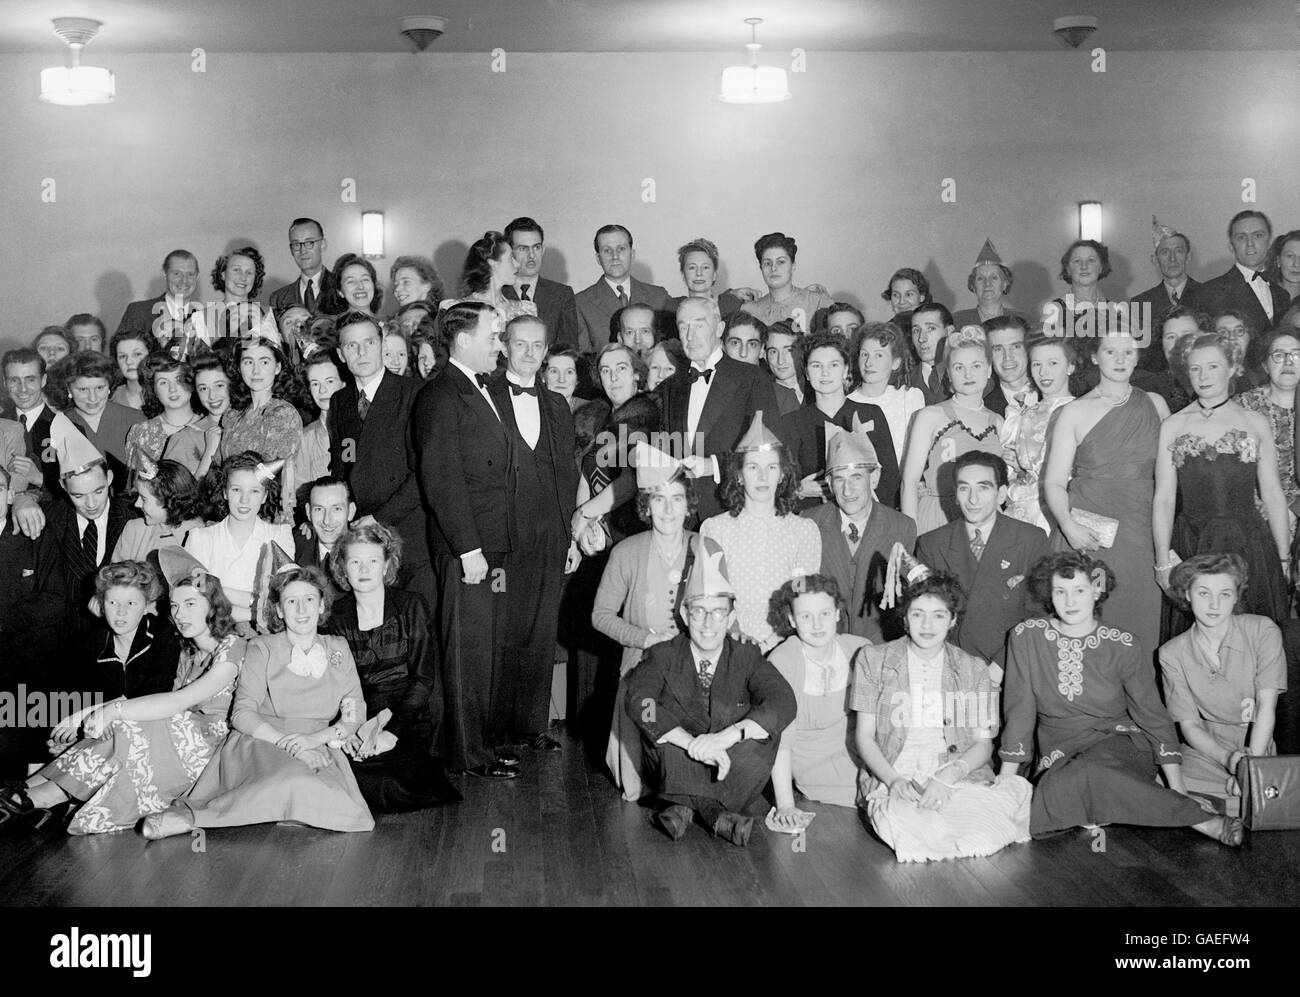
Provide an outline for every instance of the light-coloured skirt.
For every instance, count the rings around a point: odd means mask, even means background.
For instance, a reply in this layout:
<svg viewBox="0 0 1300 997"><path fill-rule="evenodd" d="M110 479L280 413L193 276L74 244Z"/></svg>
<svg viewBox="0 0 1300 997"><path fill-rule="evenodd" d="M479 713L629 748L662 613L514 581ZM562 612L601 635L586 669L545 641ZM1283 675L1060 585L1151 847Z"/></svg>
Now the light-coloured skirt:
<svg viewBox="0 0 1300 997"><path fill-rule="evenodd" d="M916 862L992 855L1010 844L1029 841L1031 784L1021 776L1001 776L993 785L969 782L958 783L947 806L941 811L923 810L912 802L888 797L888 788L882 785L866 800L867 814L877 835L894 850L899 862Z"/></svg>

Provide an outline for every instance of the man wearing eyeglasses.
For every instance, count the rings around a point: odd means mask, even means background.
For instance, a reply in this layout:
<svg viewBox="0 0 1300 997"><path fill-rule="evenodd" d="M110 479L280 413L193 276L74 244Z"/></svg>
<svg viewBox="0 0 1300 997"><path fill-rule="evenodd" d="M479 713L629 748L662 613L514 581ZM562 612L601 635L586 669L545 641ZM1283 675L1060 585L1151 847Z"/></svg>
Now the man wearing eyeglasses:
<svg viewBox="0 0 1300 997"><path fill-rule="evenodd" d="M177 323L184 324L196 312L201 318L201 310L195 300L199 282L199 266L196 256L187 250L177 249L168 253L163 262L162 270L166 284L166 292L154 298L132 302L127 306L115 334L120 335L125 332L157 334L157 330Z"/></svg>
<svg viewBox="0 0 1300 997"><path fill-rule="evenodd" d="M323 265L323 254L327 248L322 225L314 219L301 217L293 221L289 230L289 249L300 272L299 278L293 282L276 289L270 296L270 305L277 317L285 310L294 305L302 306L314 315L320 312L324 303L332 298L333 285L330 273Z"/></svg>
<svg viewBox="0 0 1300 997"><path fill-rule="evenodd" d="M716 836L742 847L747 845L777 753L780 734L795 718L796 704L792 690L774 666L765 659L756 645L734 639L728 633L735 621L734 594L720 546L708 538L695 538L679 612L689 631L651 646L627 678L626 711L641 730L646 779L664 805L651 822L675 842L685 836L693 819Z"/></svg>

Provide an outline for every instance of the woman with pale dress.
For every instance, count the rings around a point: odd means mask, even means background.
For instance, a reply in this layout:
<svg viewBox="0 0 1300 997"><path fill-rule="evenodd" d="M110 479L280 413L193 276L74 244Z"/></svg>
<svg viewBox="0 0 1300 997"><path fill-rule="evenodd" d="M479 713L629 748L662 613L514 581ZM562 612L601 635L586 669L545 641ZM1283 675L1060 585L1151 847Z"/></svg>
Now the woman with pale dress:
<svg viewBox="0 0 1300 997"><path fill-rule="evenodd" d="M637 448L637 514L652 528L625 539L613 548L601 578L591 615L593 627L623 646L619 683L605 761L625 800L635 802L645 793L641 777L641 744L639 730L624 709L627 673L640 661L644 650L678 634L677 611L693 533L683 524L696 511L697 497L692 483L667 455L654 451L644 444Z"/></svg>
<svg viewBox="0 0 1300 997"><path fill-rule="evenodd" d="M856 712L855 745L866 767L861 771L859 803L876 834L895 851L898 861L923 861L991 855L1010 844L1029 840L1031 787L1027 781L1015 775L994 777L992 740L999 726L998 697L987 663L947 641L964 601L957 579L942 573L924 573L904 589L898 604L908 635L885 644L863 646L854 657L851 708Z"/></svg>
<svg viewBox="0 0 1300 997"><path fill-rule="evenodd" d="M145 820L145 837L158 838L187 833L194 828L224 827L290 821L336 831L369 831L375 826L343 749L366 719L366 705L351 651L344 638L319 634L318 626L328 617L333 590L319 570L295 565L277 573L271 583L271 600L276 610L277 632L248 641L232 708L229 734L190 792L172 808Z"/></svg>
<svg viewBox="0 0 1300 997"><path fill-rule="evenodd" d="M724 467L721 494L725 511L703 521L700 536L716 542L725 554L735 592L735 613L740 632L767 653L781 640L767 619L771 594L792 577L814 573L821 561L821 534L815 523L798 515L798 470L793 458L781 441L763 424L763 414L759 411Z"/></svg>
<svg viewBox="0 0 1300 997"><path fill-rule="evenodd" d="M960 454L976 449L1000 454L1002 418L984 406L983 398L992 370L988 344L982 330L968 327L948 335L942 361L945 365L953 394L947 401L925 407L914 416L909 434L901 477L901 511L916 521L918 535L937 528L960 515L956 505L956 490L952 464Z"/></svg>
<svg viewBox="0 0 1300 997"><path fill-rule="evenodd" d="M317 350L305 359L298 374L305 383L319 416L303 429L301 444L294 458L294 479L302 485L307 485L328 473L330 460L327 422L330 399L344 385L344 378L333 351Z"/></svg>
<svg viewBox="0 0 1300 997"><path fill-rule="evenodd" d="M467 254L458 289L460 297L443 300L439 305L440 311L461 300L475 300L490 304L506 323L520 315L538 315L535 302L507 299L502 292L506 285L513 285L518 266L509 242L500 232L489 231L471 246Z"/></svg>
<svg viewBox="0 0 1300 997"><path fill-rule="evenodd" d="M142 412L148 419L131 427L126 438L127 466L137 476L146 468L146 460L154 463L166 459L182 463L191 473L198 474L207 448L206 417L192 406L194 380L189 365L164 353L154 353L141 364L139 379L143 387Z"/></svg>
<svg viewBox="0 0 1300 997"><path fill-rule="evenodd" d="M167 547L181 547L191 532L205 525L199 514L200 488L198 481L184 465L172 460L161 460L156 465L148 461L136 480L137 496L134 505L142 514L126 523L112 552L111 560L145 560L151 552Z"/></svg>
<svg viewBox="0 0 1300 997"><path fill-rule="evenodd" d="M1296 479L1295 442L1295 395L1300 382L1300 337L1294 330L1278 329L1263 341L1262 357L1263 369L1267 379L1265 384L1239 394L1236 399L1243 408L1265 415L1271 425L1277 457L1278 473L1287 507L1290 534L1294 540L1297 514L1300 509L1300 483ZM1258 501L1259 511L1264 512L1263 503Z"/></svg>
<svg viewBox="0 0 1300 997"><path fill-rule="evenodd" d="M1105 557L1116 578L1120 596L1112 605L1108 621L1136 638L1147 661L1157 648L1162 598L1151 553L1152 503L1155 487L1155 468L1161 421L1170 415L1163 399L1129 384L1137 363L1138 349L1131 335L1109 335L1092 339L1099 384L1056 412L1042 481L1047 510L1057 526L1052 538L1055 550L1070 548L1087 554L1106 549Z"/></svg>
<svg viewBox="0 0 1300 997"><path fill-rule="evenodd" d="M892 323L871 322L861 325L852 336L849 352L854 365L853 380L856 386L847 397L850 402L873 404L880 408L887 420L897 460L903 461L906 441L913 416L925 407L924 395L919 388L908 386L907 381L911 368L911 349L906 334Z"/></svg>
<svg viewBox="0 0 1300 997"><path fill-rule="evenodd" d="M1178 724L1183 744L1183 778L1188 791L1214 799L1230 815L1239 816L1242 788L1235 777L1241 759L1278 754L1273 739L1279 695L1287 690L1287 666L1280 626L1267 617L1241 612L1241 594L1248 589L1248 572L1244 560L1234 553L1199 554L1178 564L1171 573L1169 591L1195 618L1191 628L1162 645L1159 652L1165 698L1171 718Z"/></svg>
<svg viewBox="0 0 1300 997"><path fill-rule="evenodd" d="M813 815L795 806L794 789L810 801L852 808L857 796L858 765L850 753L849 710L848 702L852 660L859 649L870 642L865 638L837 631L843 617L841 593L835 579L816 573L787 581L771 598L768 621L785 638L768 657L792 689L798 706L795 720L782 731L772 774L775 809L769 816L769 827L794 834L808 826Z"/></svg>
<svg viewBox="0 0 1300 997"><path fill-rule="evenodd" d="M85 739L64 752L27 781L27 792L35 806L49 808L66 800L83 801L67 828L69 834L103 833L131 828L143 817L166 810L175 800L189 791L229 732L228 717L246 643L234 634L229 605L218 580L177 547L171 547L159 556L169 585L171 619L182 640L173 690L105 704L90 712L82 721Z"/></svg>
<svg viewBox="0 0 1300 997"><path fill-rule="evenodd" d="M1034 337L1027 346L1031 376L1040 393L1040 401L1029 407L1015 419L1005 421L1002 441L1003 453L1010 475L1008 498L1004 511L1010 517L1036 525L1050 535L1051 525L1042 507L1041 480L1053 415L1064 405L1073 400L1069 386L1075 367L1069 339L1054 337Z"/></svg>

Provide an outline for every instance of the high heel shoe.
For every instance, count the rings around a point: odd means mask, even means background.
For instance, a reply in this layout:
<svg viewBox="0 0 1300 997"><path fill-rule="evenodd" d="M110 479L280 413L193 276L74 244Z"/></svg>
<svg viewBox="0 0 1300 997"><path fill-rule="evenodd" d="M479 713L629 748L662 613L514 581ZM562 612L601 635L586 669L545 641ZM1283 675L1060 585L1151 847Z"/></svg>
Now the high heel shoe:
<svg viewBox="0 0 1300 997"><path fill-rule="evenodd" d="M71 800L65 800L50 807L37 807L32 801L24 784L8 788L0 797L0 833L11 834L57 830L65 826L71 807Z"/></svg>
<svg viewBox="0 0 1300 997"><path fill-rule="evenodd" d="M1222 820L1222 826L1216 839L1226 846L1236 848L1242 846L1244 839L1244 823L1240 818L1224 816Z"/></svg>
<svg viewBox="0 0 1300 997"><path fill-rule="evenodd" d="M161 840L165 838L189 833L194 827L192 820L175 811L170 810L150 815L144 819L141 829L143 836L150 840Z"/></svg>

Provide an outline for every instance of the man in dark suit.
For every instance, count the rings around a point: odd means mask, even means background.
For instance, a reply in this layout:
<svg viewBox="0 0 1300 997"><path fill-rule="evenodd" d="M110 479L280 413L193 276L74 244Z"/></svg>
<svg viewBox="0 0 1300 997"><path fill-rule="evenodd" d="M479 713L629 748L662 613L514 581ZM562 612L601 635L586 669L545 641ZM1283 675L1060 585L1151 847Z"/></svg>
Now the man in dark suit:
<svg viewBox="0 0 1300 997"><path fill-rule="evenodd" d="M879 605L883 590L889 554L896 542L911 550L916 542L916 526L912 518L874 500L881 476L880 462L870 436L858 426L852 431L831 432L827 446L826 468L835 502L823 503L801 513L817 525L821 534L821 573L835 579L847 603L849 632L876 643L902 635L895 621L884 622Z"/></svg>
<svg viewBox="0 0 1300 997"><path fill-rule="evenodd" d="M560 744L547 735L562 582L568 566L577 567L577 552L570 539L569 526L576 505L577 469L573 460L574 432L571 411L563 397L540 386L537 377L547 349L547 330L539 318L524 315L514 318L505 329L506 370L495 376L489 392L512 438L515 519L518 524L518 542L505 561L506 595L510 629L498 679L505 701L511 705L509 725L512 740L542 751L560 751Z"/></svg>
<svg viewBox="0 0 1300 997"><path fill-rule="evenodd" d="M1008 480L1006 464L998 455L973 450L958 457L954 463L957 502L963 517L919 537L915 556L931 568L949 573L958 578L967 597L965 609L955 631L954 642L961 648L990 662L996 683L1000 685L1007 632L1028 617L1042 615L1030 596L1025 580L1036 562L1051 551L1046 534L1037 527L1006 516L999 511L1006 499Z"/></svg>
<svg viewBox="0 0 1300 997"><path fill-rule="evenodd" d="M1019 316L1009 314L990 319L984 326L991 355L994 376L984 398L985 407L1005 418L1008 414L1021 415L1025 409L1039 401L1039 394L1030 376L1026 343L1028 326Z"/></svg>
<svg viewBox="0 0 1300 997"><path fill-rule="evenodd" d="M1270 283L1264 272L1272 236L1271 221L1261 212L1246 209L1234 216L1228 228L1229 243L1234 257L1234 265L1225 273L1194 288L1185 301L1192 307L1213 317L1227 309L1239 311L1249 319L1257 336L1263 336L1286 311L1290 303L1287 292Z"/></svg>
<svg viewBox="0 0 1300 997"><path fill-rule="evenodd" d="M506 562L518 543L512 434L488 388L500 351L500 321L491 305L465 300L448 308L439 319L439 329L450 355L446 368L420 391L413 412L413 431L439 590L438 621L445 701L446 756L449 768L488 778L514 778L519 769L499 759L493 747L507 740L501 691L493 686L509 637Z"/></svg>
<svg viewBox="0 0 1300 997"><path fill-rule="evenodd" d="M306 488L308 517L311 531L311 537L304 537L301 530L294 530L294 562L300 565L320 568L337 588L332 575L332 555L335 545L356 516L356 507L347 478L326 475L310 483ZM424 534L417 535L415 542L424 546Z"/></svg>
<svg viewBox="0 0 1300 997"><path fill-rule="evenodd" d="M131 518L129 504L111 495L112 475L103 458L78 434L69 438L67 447L60 453L61 481L66 497L53 501L46 506L46 530L54 547L67 596L63 606L64 624L72 631L83 632L97 621L88 608L98 570L110 561L111 554L127 522Z"/></svg>
<svg viewBox="0 0 1300 997"><path fill-rule="evenodd" d="M628 676L624 709L641 730L647 780L667 806L652 817L653 823L673 840L681 840L696 816L705 828L739 846L746 846L776 757L780 734L795 718L796 704L793 692L777 670L753 644L732 639L727 631L734 619L734 591L728 579L721 550L711 539L695 538L696 552L679 611L688 632L652 646Z"/></svg>
<svg viewBox="0 0 1300 997"><path fill-rule="evenodd" d="M168 253L161 265L167 287L165 293L154 298L130 302L119 323L116 336L127 332L152 334L164 342L169 334L165 327L174 322L184 323L201 306L195 299L199 281L199 265L196 257L189 250L177 249Z"/></svg>
<svg viewBox="0 0 1300 997"><path fill-rule="evenodd" d="M411 413L422 382L392 374L383 366L382 335L373 318L353 311L340 317L338 327L339 349L354 382L339 389L331 400L327 424L330 441L330 473L348 482L355 504L355 515L374 519L395 530L404 541L400 587L419 593L430 607L436 606L437 592L426 536L426 521L417 478L417 457L411 430Z"/></svg>
<svg viewBox="0 0 1300 997"><path fill-rule="evenodd" d="M15 458L10 470L31 481L39 474L43 499L54 499L62 496L57 446L70 432L79 434L68 418L48 404L44 392L47 382L46 363L34 349L20 348L6 352L0 361L9 400L0 409L0 416L19 423L24 434L26 452L22 458Z"/></svg>
<svg viewBox="0 0 1300 997"><path fill-rule="evenodd" d="M1157 341L1166 315L1182 304L1189 294L1202 285L1187 273L1187 267L1192 254L1189 237L1162 224L1153 216L1153 252L1151 260L1161 274L1161 282L1133 297L1132 301L1150 309L1149 313L1153 342L1141 351L1138 363L1140 368L1157 373L1168 370L1167 357Z"/></svg>
<svg viewBox="0 0 1300 997"><path fill-rule="evenodd" d="M273 291L268 301L277 318L288 308L295 305L304 307L314 315L321 310L322 304L332 299L334 289L331 275L323 263L323 254L328 247L321 224L314 219L302 217L294 219L289 230L289 248L300 271L298 279Z"/></svg>
<svg viewBox="0 0 1300 997"><path fill-rule="evenodd" d="M604 275L592 285L575 296L580 328L579 353L594 354L607 343L615 340L617 333L613 321L617 312L630 303L644 303L655 309L659 322L666 327L671 325L671 297L664 287L641 282L630 276L630 269L635 258L632 235L623 225L604 225L597 231L594 241L595 251Z"/></svg>
<svg viewBox="0 0 1300 997"><path fill-rule="evenodd" d="M504 286L502 290L504 296L510 300L531 301L536 304L538 314L548 332L551 346L577 347L580 339L580 329L574 292L571 286L539 276L540 267L545 251L544 232L539 223L528 217L513 219L506 227L503 234L510 245L518 268L513 284Z"/></svg>
<svg viewBox="0 0 1300 997"><path fill-rule="evenodd" d="M955 330L951 314L944 305L931 302L919 306L913 311L909 320L909 329L916 359L907 379L908 386L917 387L923 392L926 405L937 404L949 398L949 393L943 363L943 345L947 335Z"/></svg>
<svg viewBox="0 0 1300 997"><path fill-rule="evenodd" d="M673 456L682 458L689 475L698 480L700 522L723 510L717 491L724 463L758 411L770 412L773 422L778 409L771 380L760 368L726 357L721 344L723 324L716 302L711 299L685 298L677 308L677 329L691 367L673 374L661 386L665 429L670 435Z"/></svg>

